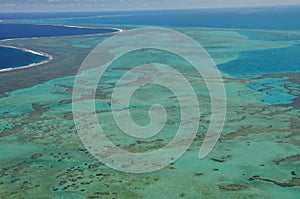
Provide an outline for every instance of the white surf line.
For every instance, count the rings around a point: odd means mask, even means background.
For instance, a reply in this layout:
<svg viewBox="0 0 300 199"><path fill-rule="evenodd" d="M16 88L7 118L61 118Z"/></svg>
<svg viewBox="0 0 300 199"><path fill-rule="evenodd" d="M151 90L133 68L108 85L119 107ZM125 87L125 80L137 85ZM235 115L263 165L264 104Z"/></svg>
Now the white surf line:
<svg viewBox="0 0 300 199"><path fill-rule="evenodd" d="M40 25L57 26L73 28L88 29L100 29L98 30L104 29L108 29L115 30L119 32L125 32L125 30L123 29L112 27L100 26L102 27L92 26L85 26L75 25L59 24L34 24L36 25ZM115 32L110 32L108 33L96 33L88 34L84 34L82 35L102 34L111 34ZM26 24L28 23L24 23L22 24ZM71 34L70 36L72 36ZM75 36L74 34L73 36Z"/></svg>
<svg viewBox="0 0 300 199"><path fill-rule="evenodd" d="M28 68L40 65L45 64L52 60L53 60L53 56L50 55L46 53L34 51L29 49L23 48L12 46L7 45L3 44L0 44L0 47L11 48L21 50L21 51L30 53L36 55L42 56L47 58L48 59L37 63L32 63L28 65L20 66L14 68L14 67L2 69L0 69L0 72L5 72L15 70L21 69ZM5 41L6 40L2 40L1 42ZM12 39L7 39L10 40L14 40Z"/></svg>
<svg viewBox="0 0 300 199"><path fill-rule="evenodd" d="M57 24L52 24L55 26L60 26L74 28L90 29L100 29L98 30L104 29L108 29L115 30L119 32L124 32L125 30L123 29L111 27L104 27L88 26L81 26L73 25ZM101 33L104 34L111 34L109 33ZM112 33L114 33L113 31Z"/></svg>
<svg viewBox="0 0 300 199"><path fill-rule="evenodd" d="M2 72L6 72L16 70L28 68L45 64L53 60L53 56L43 52L39 52L24 48L7 45L3 44L3 42L17 40L31 39L46 38L64 37L75 36L86 36L99 35L114 34L117 32L112 32L108 33L102 33L75 35L58 36L42 37L31 37L17 38L13 38L0 40L0 47L12 48L16 49L21 50L24 52L28 52L34 54L46 57L49 59L37 63L33 63L28 65L21 66L13 68L10 68L0 69L0 73ZM109 27L104 27L107 29L111 29L116 30L120 33L125 31L124 29ZM73 27L79 28L80 26L70 26L62 24L60 26ZM49 25L58 26L57 24L46 24L44 25ZM87 27L81 26L81 28L90 28L88 27ZM94 28L97 29L101 29L96 27ZM94 27L89 27L93 29ZM43 25L41 24L36 24L39 25Z"/></svg>
<svg viewBox="0 0 300 199"><path fill-rule="evenodd" d="M70 35L54 36L50 36L32 37L14 38L10 39L6 39L0 40L0 42L4 41L3 42L11 40L22 39L30 39L47 38L63 37L82 36L100 35L102 35L113 34L125 32L126 30L124 29L112 27L103 27L85 26L69 25L61 24L32 24L34 25L38 25L53 26L57 26L73 28L90 29L109 29L118 31L116 32L98 33L91 33L74 35ZM18 24L29 24L27 23L15 23Z"/></svg>
<svg viewBox="0 0 300 199"><path fill-rule="evenodd" d="M22 22L20 23L11 23L14 24L20 24L35 25L40 26L38 25L43 26L51 26L66 27L70 28L87 29L100 29L98 30L104 29L108 29L120 31L124 31L123 29L107 26L100 26L102 27L96 26L92 26L76 25L60 24L54 24L56 23L51 24L43 23L34 24L30 23ZM96 34L108 34L106 33L93 33ZM113 33L112 31L111 33ZM85 35L84 33L83 35ZM70 36L72 36L71 34Z"/></svg>

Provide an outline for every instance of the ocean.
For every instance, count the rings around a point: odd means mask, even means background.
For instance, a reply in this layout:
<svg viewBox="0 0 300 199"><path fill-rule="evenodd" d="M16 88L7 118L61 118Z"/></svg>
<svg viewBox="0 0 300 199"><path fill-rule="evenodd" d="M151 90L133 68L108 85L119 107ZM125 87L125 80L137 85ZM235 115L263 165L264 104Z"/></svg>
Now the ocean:
<svg viewBox="0 0 300 199"><path fill-rule="evenodd" d="M129 11L111 12L57 13L0 13L0 20L12 20L16 22L28 23L26 24L7 24L8 22L0 24L0 40L5 39L28 37L42 37L76 35L106 33L117 31L107 28L98 28L102 26L124 26L128 25L147 26L180 27L198 27L221 28L233 28L251 30L259 29L288 30L300 29L300 7L293 7L250 8L212 9L176 10L148 11ZM242 52L240 55L243 59L224 64L219 67L222 71L232 75L247 74L255 74L263 68L263 73L272 73L277 71L272 66L276 66L276 61L282 60L285 55L286 51L292 52L292 56L293 66L287 69L281 67L277 72L292 71L299 71L300 60L299 56L294 55L294 48L300 48L295 46L290 49L283 48L272 51L273 50L254 52ZM31 55L27 53L19 57L17 62L5 60L5 57L10 57L12 50L8 48L6 53L3 48L1 51L2 68L17 67L21 65L28 64L28 60L33 60L40 59L35 55ZM247 67L245 67L245 71L240 71L239 66L245 62L252 64L251 59L257 55L263 54L268 58L276 57L272 62L266 62L272 67L265 67L265 63ZM280 36L275 37L267 33L254 34L243 32L249 38L259 37L265 40L279 40L294 39ZM97 29L78 28L61 26L43 25L44 23L51 24L63 24L73 26L77 26L86 25L98 27ZM233 64L238 66L234 69L230 66ZM286 66L289 59L284 58ZM18 55L23 54L19 51Z"/></svg>
<svg viewBox="0 0 300 199"><path fill-rule="evenodd" d="M29 65L34 63L38 63L43 61L47 59L46 57L39 55L33 54L29 52L25 52L21 50L13 48L1 47L0 45L0 61L1 59L0 66L0 70L6 69L12 67L17 67Z"/></svg>
<svg viewBox="0 0 300 199"><path fill-rule="evenodd" d="M255 8L234 8L212 9L171 10L147 11L131 11L109 12L96 12L92 13L88 16L84 12L80 17L80 13L74 13L72 18L70 13L66 13L64 18L62 13L55 19L49 16L52 14L48 12L48 17L47 21L50 23L75 24L87 24L96 26L103 25L110 25L115 24L122 25L141 26L145 25L149 26L180 27L198 27L221 28L259 29L286 30L295 30L300 29L300 6L295 6L291 7L277 7ZM31 19L37 23L39 18L44 18L44 16L34 16L24 14L23 18ZM41 21L45 22L45 18ZM15 17L20 18L21 16Z"/></svg>
<svg viewBox="0 0 300 199"><path fill-rule="evenodd" d="M6 39L19 38L41 37L65 36L83 35L86 34L103 34L107 33L116 32L118 31L110 28L82 28L70 27L62 26L46 25L24 24L0 24L0 30L1 28L0 36L0 40Z"/></svg>
<svg viewBox="0 0 300 199"><path fill-rule="evenodd" d="M295 45L288 47L263 50L243 51L239 53L239 59L234 60L223 64L219 64L218 67L221 71L234 76L251 75L275 74L282 73L291 72L295 72L300 71L300 58L299 54L300 50L300 45Z"/></svg>
<svg viewBox="0 0 300 199"><path fill-rule="evenodd" d="M26 69L0 73L0 198L75 198L81 199L102 198L106 199L177 198L229 199L252 198L292 199L299 198L300 190L300 149L299 145L300 113L300 43L299 6L291 7L184 10L71 13L0 13L0 33L2 39L43 36L47 38L7 41L2 43L43 52L54 57L52 61ZM99 77L96 93L92 89L92 80L84 70L76 75L80 66L92 49L109 37L96 35L69 37L50 37L93 33L94 29L76 29L56 25L128 28L150 26L162 26L174 29L191 37L204 47L220 69L226 93L226 98L217 95L223 90L208 89L208 85L219 82L214 74L204 80L187 60L171 52L153 49L143 49L131 52L114 59L102 76L97 76L92 65L87 64L92 77ZM0 47L2 67L29 65L42 61L44 57L17 49ZM145 162L140 162L140 158L129 158L125 155L110 162L123 170L134 166L139 169L160 166L159 160L172 160L171 164L158 171L140 174L121 172L105 163L105 158L115 157L116 147L131 153L145 154ZM152 126L152 118L164 126L160 132L150 132L155 136L146 138L132 136L116 122L114 115L126 111L131 115L122 114L123 124L133 130L130 120L141 126L145 125ZM222 126L224 120L225 124L219 140L206 157L199 159L199 150L203 146L211 124L216 124L208 142L218 136L215 130ZM167 86L148 82L161 82L170 73L159 64L169 65L185 77L193 92L189 92L178 79L168 81ZM79 133L75 114L85 109L92 111L98 121L90 123L88 114L82 114L84 135ZM167 117L165 121L155 118L150 110L158 105L164 108ZM111 49L107 58L112 57L129 45L134 44L135 39L121 39L118 44L124 42L124 48ZM146 63L156 63L151 70L133 74L128 70ZM87 141L98 147L97 161L82 138L93 133ZM193 142L179 159L171 151L183 148L189 141ZM221 115L226 106L226 118L214 120L213 114ZM120 82L120 98L111 99ZM179 129L185 129L183 140L176 140ZM200 113L188 119L184 117L198 108ZM195 129L196 138L185 137L191 129ZM160 34L161 44L171 39ZM199 120L198 128L186 126ZM199 105L190 103L194 95ZM178 97L189 100L182 105ZM178 93L174 92L168 86L177 87ZM157 157L146 159L153 153L157 153ZM122 101L133 90L129 100ZM84 101L95 103L88 107ZM170 153L166 157L162 150L166 150ZM111 105L116 102L121 104L117 107ZM75 93L85 89L86 93ZM104 134L97 138L97 132ZM178 38L178 46L183 46ZM101 125L102 130L94 130ZM104 141L97 144L97 139ZM76 109L78 105L83 109ZM198 54L193 53L196 59Z"/></svg>
<svg viewBox="0 0 300 199"><path fill-rule="evenodd" d="M69 36L91 34L103 34L117 32L117 29L107 28L94 28L72 27L59 25L46 25L24 24L10 24L4 23L0 25L0 40L12 39L19 38L46 37L63 36ZM48 58L37 54L33 54L29 52L24 52L23 50L19 49L6 48L4 45L0 49L0 59L1 61L0 66L0 70L8 68L14 68L40 62L48 59Z"/></svg>

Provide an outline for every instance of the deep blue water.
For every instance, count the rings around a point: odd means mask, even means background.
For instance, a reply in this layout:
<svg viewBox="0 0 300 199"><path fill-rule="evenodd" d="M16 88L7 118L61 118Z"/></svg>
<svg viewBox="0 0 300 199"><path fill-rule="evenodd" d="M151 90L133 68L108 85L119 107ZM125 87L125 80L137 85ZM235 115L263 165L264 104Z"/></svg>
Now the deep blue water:
<svg viewBox="0 0 300 199"><path fill-rule="evenodd" d="M12 67L12 68L22 66L40 62L46 59L45 57L33 54L28 52L24 52L20 50L11 48L0 47L0 70L3 69L7 68Z"/></svg>
<svg viewBox="0 0 300 199"><path fill-rule="evenodd" d="M78 17L88 17L100 15L110 15L115 13L113 12L49 12L51 13L43 12L37 12L35 13L0 13L0 20L19 19L44 19L59 18Z"/></svg>
<svg viewBox="0 0 300 199"><path fill-rule="evenodd" d="M289 30L300 29L300 6L295 6L291 7L280 7L258 8L212 9L179 10L145 11L118 12L119 16L114 13L109 13L113 16L103 15L103 13L96 13L106 17L70 18L61 20L62 23L73 24L88 24L92 25L107 24L140 25L170 26L179 27L202 27L225 28L234 28L257 29L266 29Z"/></svg>
<svg viewBox="0 0 300 199"><path fill-rule="evenodd" d="M205 27L228 28L261 29L300 30L300 6L292 7L253 8L219 9L206 9L184 10L152 11L131 11L109 12L68 13L0 13L0 19L33 19L40 23L48 23L75 25L89 24L95 26L113 24L147 25L185 27ZM298 55L300 51L299 45L286 48L257 51L240 52L239 59L217 66L223 71L235 76L253 74L266 74L293 71L299 71L300 59ZM24 24L0 24L0 39L30 37L39 37L58 36L103 33L111 32L111 29L84 29L59 26ZM275 41L279 41L283 40L287 41L298 40L299 38L290 37L262 32L250 31L247 30L239 32L253 39L257 39ZM11 62L4 60L6 56L2 56L1 61L2 65L10 63L7 67L17 66L12 60Z"/></svg>
<svg viewBox="0 0 300 199"><path fill-rule="evenodd" d="M76 35L91 34L106 33L115 32L118 30L115 30L107 28L99 28L95 29L85 28L77 28L60 26L46 25L23 24L22 24L0 24L0 39L18 38L29 37L40 37L61 36L67 36Z"/></svg>
<svg viewBox="0 0 300 199"><path fill-rule="evenodd" d="M62 36L79 35L88 34L92 34L105 33L116 32L117 30L106 28L99 28L95 29L85 28L77 28L60 26L46 25L22 24L0 24L0 40L5 39L31 37L39 37ZM9 68L13 68L15 67L27 65L32 63L36 63L47 58L37 55L33 54L16 49L7 48L1 47L0 50L0 69Z"/></svg>

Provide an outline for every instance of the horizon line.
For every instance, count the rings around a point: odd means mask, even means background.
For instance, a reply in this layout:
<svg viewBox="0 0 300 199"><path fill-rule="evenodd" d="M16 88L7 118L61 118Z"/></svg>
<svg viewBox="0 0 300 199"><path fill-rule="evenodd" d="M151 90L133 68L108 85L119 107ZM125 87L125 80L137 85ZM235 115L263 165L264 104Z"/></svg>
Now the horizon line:
<svg viewBox="0 0 300 199"><path fill-rule="evenodd" d="M98 12L126 12L145 11L168 11L175 10L173 11L179 10L177 11L184 10L218 10L235 9L233 10L240 9L256 9L275 8L291 8L300 7L300 2L299 4L283 5L270 5L250 6L234 6L214 7L208 7L188 8L172 8L152 9L119 9L113 10L115 9L109 10L81 10L83 11L77 10L68 10L48 11L44 10L38 11L39 10L19 11L1 11L0 9L0 14L3 13L19 13L23 14L32 13L79 13Z"/></svg>

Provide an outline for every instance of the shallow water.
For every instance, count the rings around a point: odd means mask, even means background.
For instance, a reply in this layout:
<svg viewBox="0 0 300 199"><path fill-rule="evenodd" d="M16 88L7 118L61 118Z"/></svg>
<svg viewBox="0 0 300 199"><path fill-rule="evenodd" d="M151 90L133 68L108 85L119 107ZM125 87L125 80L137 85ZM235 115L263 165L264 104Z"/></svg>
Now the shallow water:
<svg viewBox="0 0 300 199"><path fill-rule="evenodd" d="M299 89L299 84L296 84L289 81L287 77L282 77L284 78L267 78L252 82L248 86L256 91L264 93L266 96L262 101L263 103L271 105L274 104L288 104L292 103L294 99L296 99L299 94L300 94Z"/></svg>
<svg viewBox="0 0 300 199"><path fill-rule="evenodd" d="M105 166L90 155L83 145L75 129L72 113L72 88L77 70L87 53L106 37L102 36L84 36L80 37L31 39L21 41L8 41L7 44L34 48L34 50L44 49L47 53L56 55L57 59L44 65L26 70L0 74L0 81L15 89L6 91L7 96L0 99L0 149L3 153L0 163L0 198L63 198L183 198L279 198L298 198L300 191L299 171L300 161L299 138L300 110L296 108L300 82L295 78L299 73L269 74L252 78L241 78L223 73L228 102L228 110L225 126L219 141L210 154L204 159L198 159L198 153L210 120L210 107L209 94L203 80L195 77L195 72L190 65L178 57L158 51L137 51L115 61L106 72L103 79L99 83L96 104L98 119L110 139L124 149L134 152L155 150L165 145L173 138L178 122L178 104L169 90L160 87L148 86L139 89L130 103L133 117L140 125L149 122L147 111L150 105L158 103L164 104L168 111L169 119L163 132L155 137L144 140L132 138L121 132L112 119L109 103L113 86L117 79L130 68L150 60L172 65L186 76L196 91L200 106L201 119L197 135L192 145L182 157L171 165L159 171L143 174L130 174L117 171ZM179 28L178 29L201 43L207 50L218 65L245 60L239 56L241 52L279 50L293 46L295 41L286 41L250 39L237 31L224 29ZM22 77L23 83L17 86L12 77Z"/></svg>
<svg viewBox="0 0 300 199"><path fill-rule="evenodd" d="M223 64L218 65L219 69L226 73L234 76L251 75L276 74L280 73L293 72L300 72L300 57L298 56L300 49L300 45L296 44L289 47L272 49L252 51L244 51L239 53L239 58Z"/></svg>

